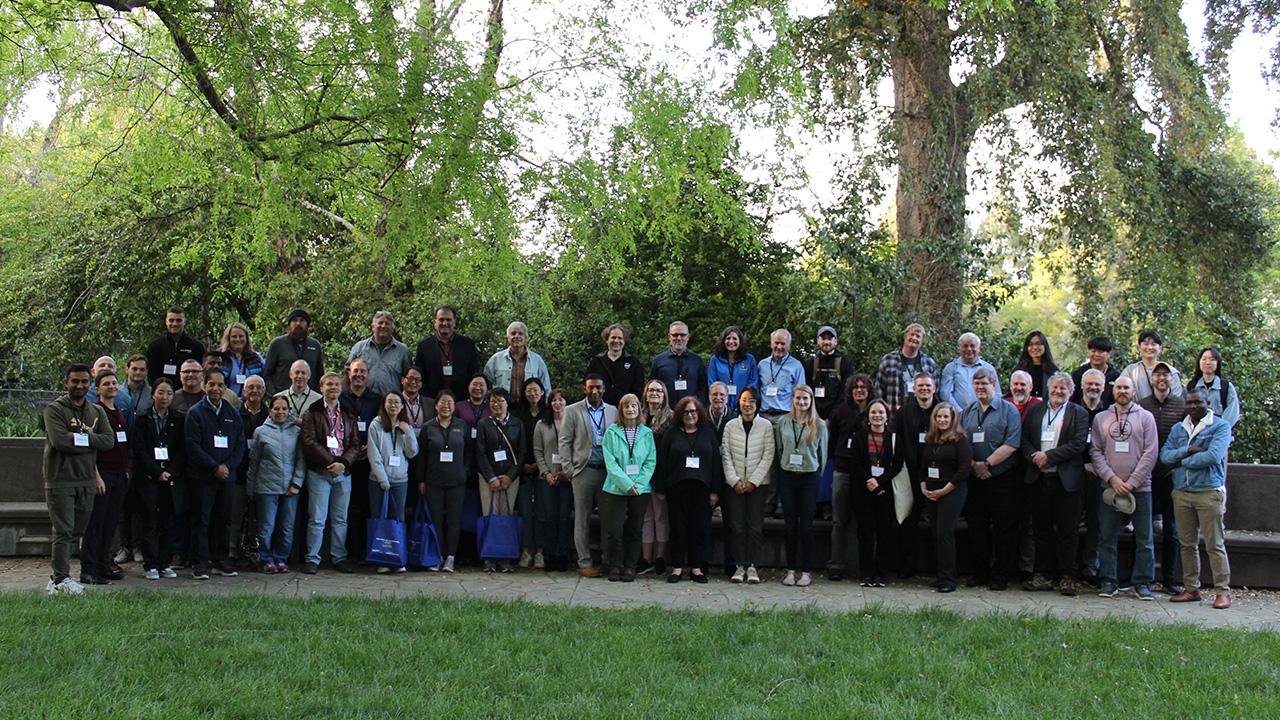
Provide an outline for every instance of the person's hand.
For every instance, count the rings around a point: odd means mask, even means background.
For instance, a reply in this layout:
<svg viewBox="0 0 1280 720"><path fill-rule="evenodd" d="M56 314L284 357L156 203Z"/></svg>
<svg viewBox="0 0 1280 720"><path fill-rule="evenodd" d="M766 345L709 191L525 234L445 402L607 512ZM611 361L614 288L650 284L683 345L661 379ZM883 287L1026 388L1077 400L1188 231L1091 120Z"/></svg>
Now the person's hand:
<svg viewBox="0 0 1280 720"><path fill-rule="evenodd" d="M991 475L989 466L985 462L979 461L975 461L972 467L972 471L975 476L980 479L989 479Z"/></svg>
<svg viewBox="0 0 1280 720"><path fill-rule="evenodd" d="M939 497L937 492L925 489L922 494L930 501L938 501Z"/></svg>
<svg viewBox="0 0 1280 720"><path fill-rule="evenodd" d="M509 488L513 480L503 475L500 479L500 489L505 490Z"/></svg>
<svg viewBox="0 0 1280 720"><path fill-rule="evenodd" d="M498 492L501 488L501 482L496 476L488 481L491 492Z"/></svg>
<svg viewBox="0 0 1280 720"><path fill-rule="evenodd" d="M558 476L554 473L546 473L543 477L547 484L551 487L555 487L558 483Z"/></svg>
<svg viewBox="0 0 1280 720"><path fill-rule="evenodd" d="M868 491L874 493L879 489L879 484L877 480L873 478L866 480L866 486Z"/></svg>
<svg viewBox="0 0 1280 720"><path fill-rule="evenodd" d="M103 480L99 474L95 478L95 489L96 495L101 496L105 495L106 489L105 484Z"/></svg>
<svg viewBox="0 0 1280 720"><path fill-rule="evenodd" d="M402 432L407 434L411 431L411 427L407 421L401 421L396 425Z"/></svg>
<svg viewBox="0 0 1280 720"><path fill-rule="evenodd" d="M1113 476L1109 481L1109 484L1117 496L1124 496L1130 494L1130 489L1128 485L1117 476Z"/></svg>
<svg viewBox="0 0 1280 720"><path fill-rule="evenodd" d="M1187 448L1188 454L1200 453L1205 451L1205 449L1199 446L1192 445Z"/></svg>
<svg viewBox="0 0 1280 720"><path fill-rule="evenodd" d="M1049 462L1046 452L1038 451L1032 455L1032 462L1038 467L1042 469L1048 466Z"/></svg>
<svg viewBox="0 0 1280 720"><path fill-rule="evenodd" d="M632 496L637 496L640 494L635 486L633 486L628 490L628 494Z"/></svg>
<svg viewBox="0 0 1280 720"><path fill-rule="evenodd" d="M663 501L665 500L665 494L663 493L654 493L654 497L658 500Z"/></svg>
<svg viewBox="0 0 1280 720"><path fill-rule="evenodd" d="M296 496L299 494L300 490L297 486L290 484L286 490L285 495L289 497Z"/></svg>
<svg viewBox="0 0 1280 720"><path fill-rule="evenodd" d="M391 488L390 483L384 480L379 483L381 490L387 491Z"/></svg>
<svg viewBox="0 0 1280 720"><path fill-rule="evenodd" d="M159 481L163 483L167 483L171 485L172 481L170 473L164 470L159 477Z"/></svg>
<svg viewBox="0 0 1280 720"><path fill-rule="evenodd" d="M717 493L713 493L709 495L710 503L710 507L713 508L717 505L718 497Z"/></svg>
<svg viewBox="0 0 1280 720"><path fill-rule="evenodd" d="M219 480L226 480L229 475L229 470L225 464L221 464L214 470L214 476Z"/></svg>
<svg viewBox="0 0 1280 720"><path fill-rule="evenodd" d="M342 463L338 462L328 464L327 469L331 475L337 476L343 474L345 467Z"/></svg>

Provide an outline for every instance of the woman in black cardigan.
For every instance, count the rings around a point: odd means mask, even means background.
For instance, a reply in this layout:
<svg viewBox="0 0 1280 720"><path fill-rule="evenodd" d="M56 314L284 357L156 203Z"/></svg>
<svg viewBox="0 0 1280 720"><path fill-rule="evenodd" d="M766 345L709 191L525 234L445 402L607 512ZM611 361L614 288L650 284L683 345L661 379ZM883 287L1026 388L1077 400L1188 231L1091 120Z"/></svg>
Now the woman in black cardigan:
<svg viewBox="0 0 1280 720"><path fill-rule="evenodd" d="M921 489L925 497L931 525L935 531L938 578L932 585L942 594L956 590L955 527L967 496L967 483L972 461L972 451L969 439L959 423L959 413L951 403L939 402L931 413L930 424L921 453Z"/></svg>
<svg viewBox="0 0 1280 720"><path fill-rule="evenodd" d="M890 428L889 409L884 400L876 399L868 404L862 426L853 437L850 488L858 539L861 583L863 587L886 587L885 567L893 556L897 525L894 507L892 480L902 468L904 459L901 443Z"/></svg>
<svg viewBox="0 0 1280 720"><path fill-rule="evenodd" d="M667 581L674 583L684 579L683 568L688 567L693 582L706 583L707 553L710 543L711 516L723 483L723 470L719 439L707 416L705 408L694 397L685 397L676 404L672 426L661 436L658 447L658 466L661 472L655 473L654 491L667 497L670 526L669 558L673 567Z"/></svg>

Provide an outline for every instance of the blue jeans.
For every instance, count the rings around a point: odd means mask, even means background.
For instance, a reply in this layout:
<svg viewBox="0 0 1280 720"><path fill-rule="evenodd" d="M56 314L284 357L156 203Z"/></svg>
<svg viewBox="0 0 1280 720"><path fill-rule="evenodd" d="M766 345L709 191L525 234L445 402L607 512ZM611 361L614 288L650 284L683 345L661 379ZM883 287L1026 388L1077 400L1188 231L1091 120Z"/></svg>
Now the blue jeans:
<svg viewBox="0 0 1280 720"><path fill-rule="evenodd" d="M351 493L351 476L347 474L334 476L327 472L315 472L308 469L305 485L308 496L308 519L306 561L319 565L325 526L328 520L331 559L336 563L346 559L347 514Z"/></svg>
<svg viewBox="0 0 1280 720"><path fill-rule="evenodd" d="M407 483L396 484L392 483L388 491L390 498L388 505L388 518L404 521L404 516L408 487ZM384 492L381 487L376 481L370 480L369 484L370 514L371 518L380 516Z"/></svg>
<svg viewBox="0 0 1280 720"><path fill-rule="evenodd" d="M287 561L291 553L298 500L298 495L291 496L271 494L257 494L256 499L259 522L258 538L260 559L264 563L282 563Z"/></svg>
<svg viewBox="0 0 1280 720"><path fill-rule="evenodd" d="M1137 508L1131 517L1134 528L1135 556L1131 577L1134 585L1149 585L1153 582L1155 568L1152 519L1152 497L1150 492L1133 492ZM1099 499L1099 529L1098 552L1100 568L1099 572L1102 582L1117 583L1117 546L1120 529L1125 525L1129 517Z"/></svg>

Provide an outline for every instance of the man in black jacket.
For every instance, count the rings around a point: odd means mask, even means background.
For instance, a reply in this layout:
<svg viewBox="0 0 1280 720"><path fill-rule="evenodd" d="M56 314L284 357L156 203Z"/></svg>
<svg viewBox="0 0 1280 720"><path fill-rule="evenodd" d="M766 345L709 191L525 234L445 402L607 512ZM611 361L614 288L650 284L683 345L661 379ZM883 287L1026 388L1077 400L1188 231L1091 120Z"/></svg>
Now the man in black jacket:
<svg viewBox="0 0 1280 720"><path fill-rule="evenodd" d="M846 380L852 373L851 362L837 349L837 332L832 326L823 326L819 329L817 338L818 352L804 363L806 383L814 389L815 407L820 417L827 420L838 405L846 399L841 397Z"/></svg>
<svg viewBox="0 0 1280 720"><path fill-rule="evenodd" d="M183 308L175 305L167 309L165 317L166 334L153 340L146 351L148 379L152 385L161 376L167 377L177 386L180 380L179 370L183 362L190 360L203 361L205 349L203 345L185 334L185 312Z"/></svg>
<svg viewBox="0 0 1280 720"><path fill-rule="evenodd" d="M287 333L273 338L268 347L264 364L263 375L267 382L267 394L271 395L291 387L289 371L295 361L300 359L305 360L311 369L310 387L314 390L318 389L319 378L324 374L324 360L323 349L319 341L309 335L311 320L309 313L305 309L296 308L287 316Z"/></svg>
<svg viewBox="0 0 1280 720"><path fill-rule="evenodd" d="M467 389L470 378L481 371L481 363L475 343L472 339L456 332L458 318L456 309L448 304L436 307L433 322L437 334L426 338L417 344L414 364L424 376L422 393L429 397L438 397L441 389L450 389L456 398L464 399L468 396Z"/></svg>

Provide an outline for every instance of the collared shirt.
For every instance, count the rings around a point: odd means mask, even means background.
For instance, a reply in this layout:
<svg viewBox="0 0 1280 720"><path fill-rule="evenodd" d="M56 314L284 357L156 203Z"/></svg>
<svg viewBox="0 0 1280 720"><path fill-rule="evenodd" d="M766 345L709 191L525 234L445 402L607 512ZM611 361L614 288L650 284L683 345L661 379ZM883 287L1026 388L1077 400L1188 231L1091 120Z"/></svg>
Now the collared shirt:
<svg viewBox="0 0 1280 720"><path fill-rule="evenodd" d="M1144 365L1141 360L1128 366L1119 375L1130 378L1134 384L1134 400L1136 401L1153 394L1152 370ZM1170 381L1170 393L1175 396L1181 397L1185 391L1178 371L1170 366L1171 372Z"/></svg>
<svg viewBox="0 0 1280 720"><path fill-rule="evenodd" d="M760 404L760 412L790 412L792 405L792 392L795 386L804 382L804 369L800 362L788 354L779 362L772 355L758 363L758 375L762 396Z"/></svg>
<svg viewBox="0 0 1280 720"><path fill-rule="evenodd" d="M995 375L996 371L992 365L979 357L973 364L965 364L962 358L956 357L944 367L938 392L942 400L950 402L960 408L966 408L971 404L977 401L972 385L973 375L980 369L987 369ZM993 394L997 397L1002 396L1000 383L997 375Z"/></svg>
<svg viewBox="0 0 1280 720"><path fill-rule="evenodd" d="M1083 406L1083 376L1093 366L1087 362L1071 372L1075 387L1070 400ZM1121 373L1108 363L1105 370L1099 370L1105 374L1104 388L1101 398L1103 404L1110 405L1114 400L1112 389L1115 381Z"/></svg>
<svg viewBox="0 0 1280 720"><path fill-rule="evenodd" d="M996 399L985 411L978 401L967 407L961 416L961 425L969 436L973 451L973 458L976 462L985 460L1001 446L1009 446L1016 449L1020 447L1021 429L1021 418L1016 407L1008 400ZM993 476L1000 475L1013 467L1018 455L1014 453L990 469Z"/></svg>
<svg viewBox="0 0 1280 720"><path fill-rule="evenodd" d="M1055 410L1052 406L1046 407L1041 423L1040 448L1042 452L1047 452L1057 447L1064 416L1068 406L1065 402ZM1056 466L1045 467L1043 472L1056 472Z"/></svg>
<svg viewBox="0 0 1280 720"><path fill-rule="evenodd" d="M592 437L592 447L589 462L591 464L603 464L604 460L602 449L603 438L606 429L605 416L605 406L603 402L598 408L587 403L586 408L590 422Z"/></svg>
<svg viewBox="0 0 1280 720"><path fill-rule="evenodd" d="M929 373L938 384L938 367L936 362L921 350L914 358L905 358L898 349L883 356L878 367L874 383L874 396L883 399L895 411L902 405L906 397L913 394L913 380L906 377L921 372Z"/></svg>
<svg viewBox="0 0 1280 720"><path fill-rule="evenodd" d="M484 373L492 387L511 388L516 361L512 357L509 347L492 355L484 366ZM524 359L522 383L529 378L539 378L548 393L553 387L550 375L545 362L539 354L531 350L526 350L526 355ZM512 402L523 398L523 386L518 393L513 392Z"/></svg>
<svg viewBox="0 0 1280 720"><path fill-rule="evenodd" d="M667 387L669 403L673 408L680 399L692 395L705 403L709 387L706 364L703 358L687 349L678 356L669 349L653 357L650 368L650 378L661 380Z"/></svg>
<svg viewBox="0 0 1280 720"><path fill-rule="evenodd" d="M272 397L285 397L289 404L289 416L291 420L297 421L318 401L322 401L322 395L309 387L302 393L295 393L291 385L290 387L277 393Z"/></svg>
<svg viewBox="0 0 1280 720"><path fill-rule="evenodd" d="M1221 418L1234 428L1240 419L1241 411L1239 398L1234 384L1227 381L1227 401L1225 406L1223 405L1221 391L1223 380L1220 376L1215 376L1212 384L1206 385L1203 377L1198 378L1191 383L1190 389L1201 391L1210 410L1217 416Z"/></svg>
<svg viewBox="0 0 1280 720"><path fill-rule="evenodd" d="M369 367L369 386L376 394L383 395L389 392L400 390L400 379L412 364L412 357L409 349L405 344L393 338L388 344L380 346L376 344L371 336L356 343L351 349L347 361L349 363L356 359L363 359Z"/></svg>

